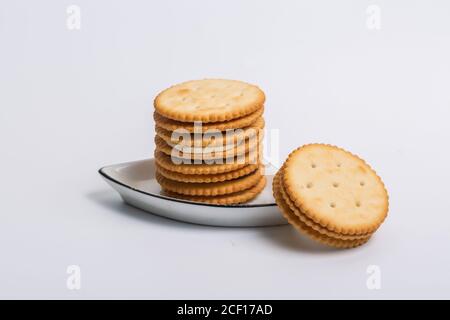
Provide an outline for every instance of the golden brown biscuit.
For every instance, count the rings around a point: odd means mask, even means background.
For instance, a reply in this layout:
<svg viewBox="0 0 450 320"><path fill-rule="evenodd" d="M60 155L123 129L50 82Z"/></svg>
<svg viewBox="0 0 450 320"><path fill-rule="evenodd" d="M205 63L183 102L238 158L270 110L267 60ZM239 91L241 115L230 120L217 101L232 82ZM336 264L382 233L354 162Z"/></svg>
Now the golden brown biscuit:
<svg viewBox="0 0 450 320"><path fill-rule="evenodd" d="M257 140L257 139L265 125L263 118L258 118L251 126L240 129L232 130L231 129L225 132L210 132L202 134L201 133L195 134L191 134L186 131L168 131L157 124L155 126L155 130L158 136L172 146L188 146L193 147L222 146L238 144L250 139Z"/></svg>
<svg viewBox="0 0 450 320"><path fill-rule="evenodd" d="M303 214L316 223L334 232L347 235L361 235L373 233L384 220L388 211L388 195L383 183L374 171L360 158L338 147L321 144L311 144L299 148L290 154L284 165L283 176L283 186L287 194L295 205Z"/></svg>
<svg viewBox="0 0 450 320"><path fill-rule="evenodd" d="M215 174L183 174L178 172L174 172L163 168L156 164L156 170L163 176L168 179L181 182L188 183L210 183L219 182L223 181L236 179L243 176L247 175L253 172L259 168L259 164L250 164L239 169L233 171Z"/></svg>
<svg viewBox="0 0 450 320"><path fill-rule="evenodd" d="M195 162L176 164L172 161L171 157L160 151L156 150L155 153L155 160L158 165L168 170L185 174L215 174L233 171L238 169L244 167L249 164L256 164L261 162L258 153L254 152L250 152L243 157L239 157L231 159L224 159L222 164L217 162L210 164L203 162L199 164L195 164ZM178 159L181 161L185 161L187 159Z"/></svg>
<svg viewBox="0 0 450 320"><path fill-rule="evenodd" d="M245 116L257 110L264 104L265 98L264 92L257 87L240 81L219 79L206 79L189 81L175 85L161 92L156 98L154 102L155 110L161 115L167 118L179 121L186 122L202 121L203 122L213 122L226 121Z"/></svg>
<svg viewBox="0 0 450 320"><path fill-rule="evenodd" d="M201 132L210 131L224 131L228 129L235 129L247 127L252 125L257 119L261 117L264 111L264 107L263 106L254 112L245 116L227 121L205 123L201 122ZM194 132L194 122L183 122L174 120L164 117L156 112L154 112L154 118L156 125L168 131L173 131L178 129L182 129L186 130L190 132ZM199 130L198 126L195 130Z"/></svg>
<svg viewBox="0 0 450 320"><path fill-rule="evenodd" d="M157 135L155 135L155 141L156 149L170 156L174 156L178 158L187 159L202 159L206 160L217 159L223 159L243 155L252 151L257 152L256 148L258 148L261 138L248 140L236 145L231 145L215 147L207 147L203 148L187 147L174 148Z"/></svg>
<svg viewBox="0 0 450 320"><path fill-rule="evenodd" d="M264 171L262 166L259 169L245 176L236 179L212 183L187 183L171 180L166 178L156 171L156 179L163 189L180 194L196 196L214 196L233 193L248 189L256 185L263 175Z"/></svg>
<svg viewBox="0 0 450 320"><path fill-rule="evenodd" d="M255 198L264 188L266 184L266 179L263 175L256 185L248 189L234 193L216 196L195 196L183 195L175 193L170 191L164 190L164 193L171 197L178 198L195 202L199 202L212 204L223 205L229 205L243 203L247 202Z"/></svg>

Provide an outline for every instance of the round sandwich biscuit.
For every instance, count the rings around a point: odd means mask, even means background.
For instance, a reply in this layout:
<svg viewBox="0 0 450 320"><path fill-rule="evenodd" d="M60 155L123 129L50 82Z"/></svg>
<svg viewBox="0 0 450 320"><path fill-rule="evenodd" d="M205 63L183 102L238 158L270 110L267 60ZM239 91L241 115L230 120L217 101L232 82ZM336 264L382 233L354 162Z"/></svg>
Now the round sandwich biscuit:
<svg viewBox="0 0 450 320"><path fill-rule="evenodd" d="M386 218L388 210L388 195L383 183L373 169L361 159L349 152L334 146L322 144L310 144L299 148L291 153L285 163L282 176L282 182L285 192L295 206L305 216L316 223L333 232L345 235L367 235L373 233Z"/></svg>
<svg viewBox="0 0 450 320"><path fill-rule="evenodd" d="M216 146L222 146L238 144L246 140L257 139L258 136L263 129L265 125L264 119L260 117L257 121L250 126L239 129L230 129L226 131L220 131L192 134L185 131L169 131L161 127L156 124L155 128L156 134L170 145L197 147Z"/></svg>
<svg viewBox="0 0 450 320"><path fill-rule="evenodd" d="M197 164L195 160L181 159L176 159L160 151L155 150L155 160L158 165L168 170L185 174L215 174L233 171L250 164L257 164L261 162L260 154L256 152L250 152L242 156L230 159L217 159L210 161L203 161Z"/></svg>
<svg viewBox="0 0 450 320"><path fill-rule="evenodd" d="M237 192L248 189L257 184L257 183L263 175L263 167L262 167L249 174L233 180L211 183L188 183L171 180L166 178L156 171L156 179L163 189L173 192L186 195L197 196L214 196L228 194Z"/></svg>
<svg viewBox="0 0 450 320"><path fill-rule="evenodd" d="M212 147L196 148L188 147L174 148L169 145L161 138L157 135L155 135L155 141L156 149L170 156L185 159L200 159L205 160L220 159L224 159L232 157L244 155L250 152L258 152L257 148L261 146L259 141L256 139L252 139L243 142L236 146L231 145L222 147ZM196 152L189 152L191 151L198 151Z"/></svg>
<svg viewBox="0 0 450 320"><path fill-rule="evenodd" d="M264 92L256 86L240 81L220 79L203 79L184 82L171 87L163 91L155 98L154 105L156 112L165 117L176 121L189 122L199 121L206 122L221 122L243 117L256 111L264 104L265 100Z"/></svg>
<svg viewBox="0 0 450 320"><path fill-rule="evenodd" d="M156 125L168 131L174 131L178 129L182 129L193 133L195 129L196 132L215 131L224 131L228 129L237 129L247 127L252 125L257 119L261 117L264 111L264 107L263 106L254 112L245 116L227 121L206 123L200 122L197 123L193 122L183 122L174 120L164 117L156 112L155 111L153 115Z"/></svg>
<svg viewBox="0 0 450 320"><path fill-rule="evenodd" d="M259 168L259 164L250 164L239 169L233 171L215 174L184 174L168 170L156 164L156 169L159 174L168 179L181 182L188 183L210 183L219 182L236 179L243 176L247 175L253 172Z"/></svg>
<svg viewBox="0 0 450 320"><path fill-rule="evenodd" d="M163 190L165 194L171 197L187 200L189 201L205 203L220 205L230 205L248 202L256 197L264 188L266 184L266 179L263 175L255 186L245 190L223 195L215 196L195 196L183 195L169 191Z"/></svg>

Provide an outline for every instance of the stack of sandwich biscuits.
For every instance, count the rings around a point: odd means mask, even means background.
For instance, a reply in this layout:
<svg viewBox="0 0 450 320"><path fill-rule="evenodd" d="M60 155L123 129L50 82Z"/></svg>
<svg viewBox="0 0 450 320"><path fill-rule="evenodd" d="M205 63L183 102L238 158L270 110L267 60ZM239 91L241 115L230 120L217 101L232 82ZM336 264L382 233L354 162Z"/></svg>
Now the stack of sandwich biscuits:
<svg viewBox="0 0 450 320"><path fill-rule="evenodd" d="M192 201L226 205L246 202L256 197L265 187L264 167L261 163L264 122L263 118L265 95L258 87L240 81L216 79L205 79L185 82L171 87L161 92L154 101L155 139L156 178L164 193L169 196Z"/></svg>

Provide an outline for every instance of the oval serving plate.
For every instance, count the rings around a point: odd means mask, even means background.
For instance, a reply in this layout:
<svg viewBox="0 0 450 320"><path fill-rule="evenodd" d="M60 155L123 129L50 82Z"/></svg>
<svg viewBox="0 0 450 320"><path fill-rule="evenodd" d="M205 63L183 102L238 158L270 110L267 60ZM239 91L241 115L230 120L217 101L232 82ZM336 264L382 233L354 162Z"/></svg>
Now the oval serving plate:
<svg viewBox="0 0 450 320"><path fill-rule="evenodd" d="M155 178L155 167L154 158L107 166L100 169L99 173L110 186L117 191L126 203L133 206L157 215L185 222L214 226L241 227L267 226L282 225L287 223L276 205L272 195L272 176L266 176L267 184L263 192L250 202L236 205L217 205L194 202L173 198L162 194L161 189Z"/></svg>

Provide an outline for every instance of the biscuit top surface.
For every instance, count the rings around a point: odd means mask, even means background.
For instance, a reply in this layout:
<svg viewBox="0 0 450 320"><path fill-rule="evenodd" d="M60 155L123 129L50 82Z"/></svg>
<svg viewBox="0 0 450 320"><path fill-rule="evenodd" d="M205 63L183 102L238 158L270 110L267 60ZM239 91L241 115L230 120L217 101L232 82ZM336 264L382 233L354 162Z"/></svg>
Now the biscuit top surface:
<svg viewBox="0 0 450 320"><path fill-rule="evenodd" d="M373 232L383 221L387 214L388 208L388 195L383 183L374 171L360 158L340 148L328 145L318 144L304 146L292 152L285 164L283 175L283 181L289 196L302 212L317 222L339 232L348 233L366 233Z"/></svg>
<svg viewBox="0 0 450 320"><path fill-rule="evenodd" d="M263 104L265 100L265 95L257 86L251 85L240 81L216 79L207 79L203 80L195 80L182 83L171 87L161 92L155 99L154 104L156 111L161 115L170 119L187 122L200 121L206 122L225 121L241 117L251 113L259 109Z"/></svg>

